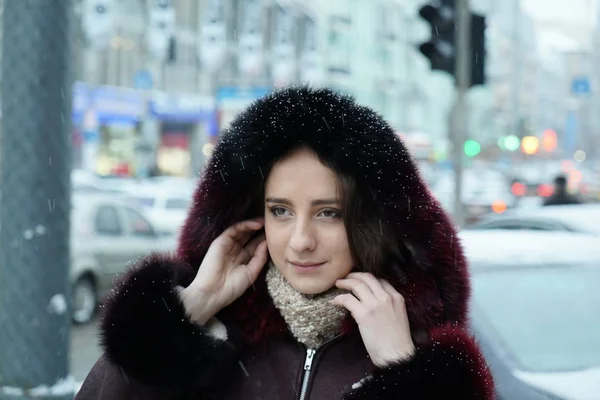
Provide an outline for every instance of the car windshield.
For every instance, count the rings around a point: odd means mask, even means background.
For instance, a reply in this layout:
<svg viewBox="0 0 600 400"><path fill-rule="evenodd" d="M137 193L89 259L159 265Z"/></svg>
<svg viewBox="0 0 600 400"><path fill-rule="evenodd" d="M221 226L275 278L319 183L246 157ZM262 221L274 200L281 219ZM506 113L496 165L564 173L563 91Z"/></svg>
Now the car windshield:
<svg viewBox="0 0 600 400"><path fill-rule="evenodd" d="M597 287L600 280L600 269L596 265L588 267L583 266L500 269L477 268L473 272L473 295L476 319L484 319L483 331L503 344L517 363L519 369L535 372L551 372L580 370L600 366L600 292Z"/></svg>

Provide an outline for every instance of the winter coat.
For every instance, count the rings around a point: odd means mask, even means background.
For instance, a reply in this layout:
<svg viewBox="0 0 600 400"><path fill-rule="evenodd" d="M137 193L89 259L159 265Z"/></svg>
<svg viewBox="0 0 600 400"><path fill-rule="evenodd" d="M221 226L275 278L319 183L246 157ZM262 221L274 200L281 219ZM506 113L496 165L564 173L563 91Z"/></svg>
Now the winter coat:
<svg viewBox="0 0 600 400"><path fill-rule="evenodd" d="M107 303L101 325L104 354L90 373L76 399L80 400L161 399L285 399L401 399L490 399L494 397L493 380L477 345L466 331L468 301L470 294L468 267L453 224L424 184L403 143L384 120L370 109L357 105L352 98L338 95L329 90L301 87L283 90L259 100L241 114L221 136L195 195L195 202L183 227L176 256L153 255L141 260L121 279ZM417 350L412 358L379 369L370 361L355 323L349 315L342 328L342 334L313 353L293 339L267 291L264 272L245 294L217 315L217 326L202 326L190 322L178 297L176 287L190 285L212 241L232 223L262 214L263 206L252 200L272 162L298 146L307 145L329 164L355 177L358 190L362 190L380 206L378 212L400 250L402 263L384 266L395 271L400 278L393 284L404 297Z"/></svg>

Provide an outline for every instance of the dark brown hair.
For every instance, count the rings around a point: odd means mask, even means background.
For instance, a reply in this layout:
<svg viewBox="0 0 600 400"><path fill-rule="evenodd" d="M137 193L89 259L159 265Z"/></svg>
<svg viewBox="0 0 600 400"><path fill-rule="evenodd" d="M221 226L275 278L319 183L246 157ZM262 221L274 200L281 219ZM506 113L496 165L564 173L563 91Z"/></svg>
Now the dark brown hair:
<svg viewBox="0 0 600 400"><path fill-rule="evenodd" d="M397 241L389 232L387 225L383 220L382 207L376 196L370 189L359 184L353 175L342 172L338 166L317 154L320 161L327 167L331 169L336 173L338 180L338 192L342 205L342 213L352 257L359 271L371 273L376 276L387 279L397 279L397 274L389 277L390 268L384 268L387 264L396 263L402 258ZM269 165L265 167L264 180L262 180L261 188L253 199L252 212L255 216L264 212L265 182L274 164L298 148L294 149L275 160Z"/></svg>

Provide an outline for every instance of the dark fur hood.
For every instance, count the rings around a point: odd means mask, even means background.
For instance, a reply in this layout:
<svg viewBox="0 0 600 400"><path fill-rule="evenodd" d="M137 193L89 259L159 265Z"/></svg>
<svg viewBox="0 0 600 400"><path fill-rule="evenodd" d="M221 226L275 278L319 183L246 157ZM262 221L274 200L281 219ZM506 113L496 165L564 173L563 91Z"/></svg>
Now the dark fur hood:
<svg viewBox="0 0 600 400"><path fill-rule="evenodd" d="M452 222L428 190L404 144L382 117L370 109L359 105L351 97L339 95L328 89L297 87L278 91L257 101L235 119L230 127L223 132L204 173L179 241L178 259L198 268L213 240L230 225L238 221L260 215L263 206L257 207L256 195L272 162L301 145L308 146L323 159L356 178L358 189L370 195L378 206L382 223L405 255L402 265L390 265L383 268L396 268L401 279L394 284L405 297L412 326L427 330L442 323L463 323L466 319L469 284L467 265ZM235 315L236 322L250 339L261 339L285 326L264 289L264 273L252 289L228 309Z"/></svg>

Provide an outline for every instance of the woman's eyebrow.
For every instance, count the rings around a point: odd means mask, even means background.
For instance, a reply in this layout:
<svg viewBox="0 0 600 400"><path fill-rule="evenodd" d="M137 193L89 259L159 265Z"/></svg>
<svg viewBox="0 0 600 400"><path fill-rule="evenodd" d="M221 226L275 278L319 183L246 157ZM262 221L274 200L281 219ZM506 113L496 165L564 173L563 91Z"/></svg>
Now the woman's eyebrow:
<svg viewBox="0 0 600 400"><path fill-rule="evenodd" d="M330 199L316 199L312 201L311 200L311 205L315 206L316 205L332 205L339 204L339 200L334 198ZM276 203L288 205L290 205L293 203L289 200L284 198L276 197L267 197L264 202L271 203Z"/></svg>
<svg viewBox="0 0 600 400"><path fill-rule="evenodd" d="M265 200L265 202L270 203L277 203L282 204L291 205L291 201L287 199L283 198L275 197L267 197Z"/></svg>

